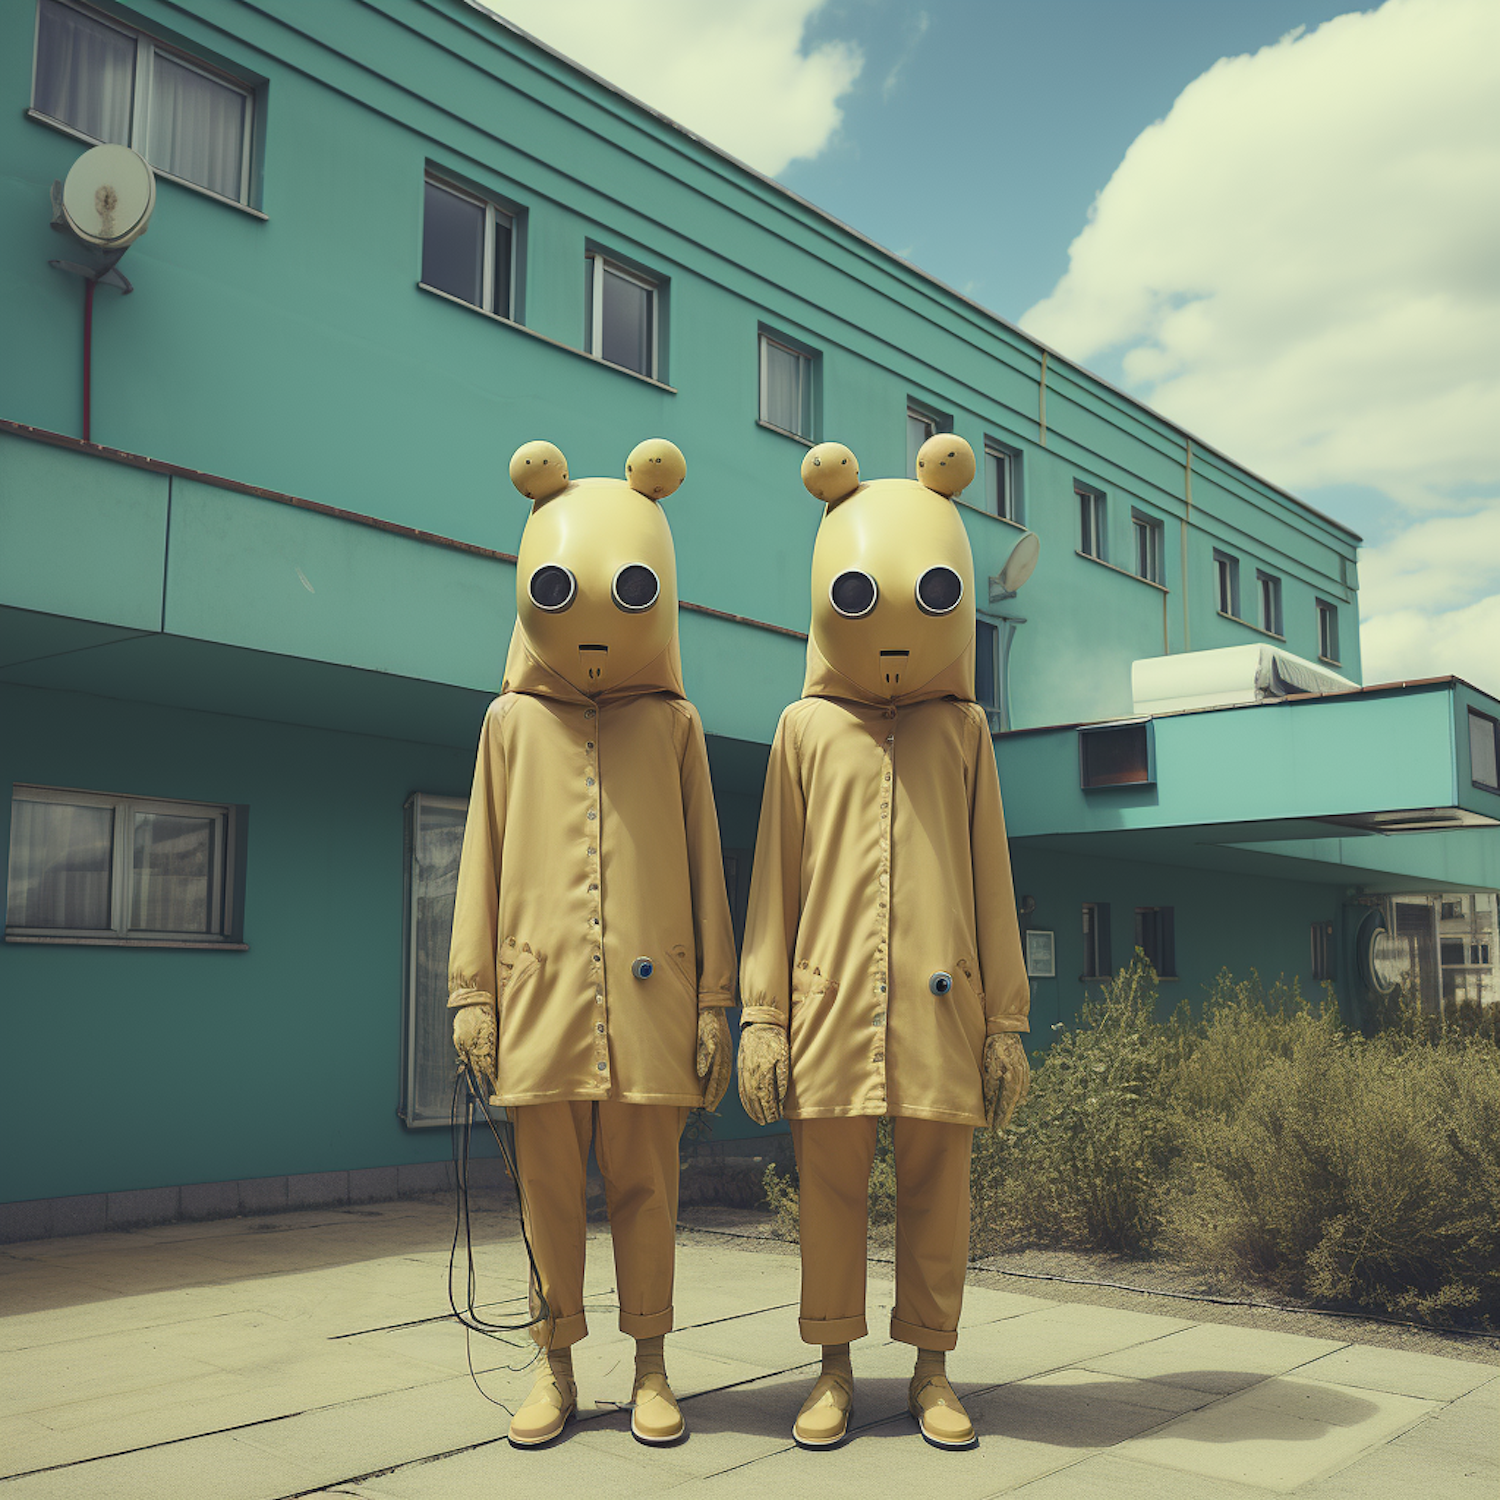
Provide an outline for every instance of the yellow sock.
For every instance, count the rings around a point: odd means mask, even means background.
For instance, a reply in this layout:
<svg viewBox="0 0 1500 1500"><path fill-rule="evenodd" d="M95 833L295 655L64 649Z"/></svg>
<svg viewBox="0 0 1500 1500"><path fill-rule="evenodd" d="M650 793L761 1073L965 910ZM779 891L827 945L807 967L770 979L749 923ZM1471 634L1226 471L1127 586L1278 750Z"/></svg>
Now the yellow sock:
<svg viewBox="0 0 1500 1500"><path fill-rule="evenodd" d="M653 1373L665 1376L666 1372L664 1356L664 1336L659 1335L653 1338L637 1339L635 1357L635 1377L638 1382L643 1376Z"/></svg>
<svg viewBox="0 0 1500 1500"><path fill-rule="evenodd" d="M920 1380L935 1377L946 1377L946 1352L941 1350L917 1349L913 1379Z"/></svg>
<svg viewBox="0 0 1500 1500"><path fill-rule="evenodd" d="M561 1384L574 1384L574 1377L571 1345L560 1350L548 1350L546 1356L549 1367L555 1379Z"/></svg>
<svg viewBox="0 0 1500 1500"><path fill-rule="evenodd" d="M823 1345L821 1374L833 1374L840 1375L852 1383L852 1364L850 1346L848 1342L837 1345Z"/></svg>

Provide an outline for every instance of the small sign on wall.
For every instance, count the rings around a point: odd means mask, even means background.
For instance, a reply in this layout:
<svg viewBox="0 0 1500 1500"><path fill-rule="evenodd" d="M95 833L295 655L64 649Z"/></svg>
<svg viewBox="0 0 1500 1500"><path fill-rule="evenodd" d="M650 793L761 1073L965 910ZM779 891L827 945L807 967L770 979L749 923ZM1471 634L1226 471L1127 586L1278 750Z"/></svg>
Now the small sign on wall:
<svg viewBox="0 0 1500 1500"><path fill-rule="evenodd" d="M1055 937L1052 931L1029 929L1024 933L1026 968L1029 978L1055 978Z"/></svg>

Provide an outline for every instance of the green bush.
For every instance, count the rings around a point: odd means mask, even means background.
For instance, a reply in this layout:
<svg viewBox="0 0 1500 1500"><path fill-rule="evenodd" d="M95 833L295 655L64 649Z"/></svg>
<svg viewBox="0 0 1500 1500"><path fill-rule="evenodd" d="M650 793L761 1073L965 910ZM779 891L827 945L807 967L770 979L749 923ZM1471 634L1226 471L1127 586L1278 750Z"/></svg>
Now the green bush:
<svg viewBox="0 0 1500 1500"><path fill-rule="evenodd" d="M1006 1135L976 1134L973 1164L973 1254L1023 1246L1076 1246L1135 1256L1163 1253L1229 1282L1253 1282L1298 1298L1423 1318L1488 1322L1500 1313L1500 1062L1493 1009L1427 1018L1394 1006L1382 1029L1367 1037L1343 1029L1330 995L1311 1005L1296 986L1219 975L1195 1019L1184 1008L1160 1021L1156 975L1140 954L1086 1004L1078 1028L1056 1028L1050 1047L1034 1067L1031 1091ZM871 1225L888 1225L894 1217L894 1173L885 1123L871 1183ZM782 1235L796 1234L796 1187L789 1177L768 1171L765 1185Z"/></svg>

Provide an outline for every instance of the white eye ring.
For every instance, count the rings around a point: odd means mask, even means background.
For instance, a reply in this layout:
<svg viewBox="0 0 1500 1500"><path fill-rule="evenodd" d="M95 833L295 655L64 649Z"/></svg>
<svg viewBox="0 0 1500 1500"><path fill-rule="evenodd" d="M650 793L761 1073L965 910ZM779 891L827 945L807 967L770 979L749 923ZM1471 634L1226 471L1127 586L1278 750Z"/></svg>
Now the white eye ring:
<svg viewBox="0 0 1500 1500"><path fill-rule="evenodd" d="M842 617L848 619L857 619L867 617L877 605L879 596L878 584L872 576L857 569L845 569L830 582L829 589L829 599L831 607ZM834 590L840 580L851 574L862 577L869 583L871 591L870 603L862 610L857 612L851 612L841 608L834 596Z"/></svg>
<svg viewBox="0 0 1500 1500"><path fill-rule="evenodd" d="M617 606L624 611L632 613L641 613L651 608L659 599L661 591L660 580L654 569L643 563L628 563L620 568L615 575L611 585L612 596ZM649 601L644 604L635 605L628 603L621 598L619 591L620 580L626 572L634 568L640 568L650 574L655 585L654 591Z"/></svg>
<svg viewBox="0 0 1500 1500"><path fill-rule="evenodd" d="M948 614L958 607L964 596L964 585L962 577L955 570L944 565L936 565L923 572L918 578L914 587L915 598L920 610L930 616L940 616ZM935 609L928 606L922 598L921 587L924 580L935 571L949 573L958 580L959 592L951 605L943 609Z"/></svg>
<svg viewBox="0 0 1500 1500"><path fill-rule="evenodd" d="M566 610L574 601L577 595L577 580L571 570L559 564L549 563L535 569L528 580L527 589L530 600L536 609L554 613ZM545 604L537 598L535 592L535 583L539 576L554 567L567 576L569 587L567 595L561 602L554 604Z"/></svg>

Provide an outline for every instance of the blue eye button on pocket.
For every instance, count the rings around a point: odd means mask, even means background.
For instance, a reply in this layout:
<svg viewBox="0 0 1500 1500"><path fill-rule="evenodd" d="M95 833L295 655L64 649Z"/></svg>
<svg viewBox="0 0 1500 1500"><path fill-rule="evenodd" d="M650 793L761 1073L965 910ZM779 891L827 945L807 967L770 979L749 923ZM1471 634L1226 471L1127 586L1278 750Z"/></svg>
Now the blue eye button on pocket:
<svg viewBox="0 0 1500 1500"><path fill-rule="evenodd" d="M940 996L948 994L953 986L953 979L949 973L942 971L937 971L930 976L928 984L929 990L935 995Z"/></svg>
<svg viewBox="0 0 1500 1500"><path fill-rule="evenodd" d="M631 966L631 972L637 980L649 979L654 971L654 962L648 957L643 956L635 959Z"/></svg>

